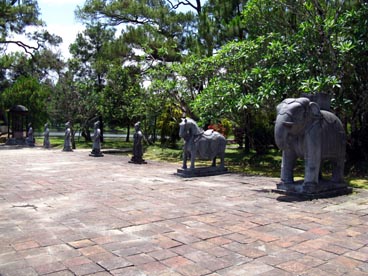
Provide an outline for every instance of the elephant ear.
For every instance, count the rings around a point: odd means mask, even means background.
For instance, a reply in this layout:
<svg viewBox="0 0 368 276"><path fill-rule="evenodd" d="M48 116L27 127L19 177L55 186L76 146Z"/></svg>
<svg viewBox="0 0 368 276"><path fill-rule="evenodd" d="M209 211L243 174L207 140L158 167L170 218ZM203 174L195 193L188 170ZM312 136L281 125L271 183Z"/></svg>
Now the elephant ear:
<svg viewBox="0 0 368 276"><path fill-rule="evenodd" d="M310 102L309 105L309 109L311 114L313 118L317 118L321 116L320 108L318 104L314 102Z"/></svg>

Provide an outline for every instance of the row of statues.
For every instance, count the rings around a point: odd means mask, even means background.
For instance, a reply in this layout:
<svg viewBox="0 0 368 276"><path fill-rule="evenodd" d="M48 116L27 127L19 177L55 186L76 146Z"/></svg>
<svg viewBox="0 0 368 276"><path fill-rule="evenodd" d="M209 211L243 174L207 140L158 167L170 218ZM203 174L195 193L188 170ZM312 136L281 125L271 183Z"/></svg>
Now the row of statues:
<svg viewBox="0 0 368 276"><path fill-rule="evenodd" d="M26 140L26 144L31 147L34 147L35 145L35 139L33 130L32 125L30 122L28 125L28 128ZM48 123L46 123L45 126L43 136L44 134L43 147L47 149L48 149L51 147L49 137L49 132Z"/></svg>
<svg viewBox="0 0 368 276"><path fill-rule="evenodd" d="M145 164L146 162L143 158L143 150L142 141L144 137L140 127L140 122L138 122L134 125L135 131L133 138L134 139L133 146L133 155L129 163L141 164ZM104 156L101 150L101 141L102 136L100 126L100 121L96 121L94 124L94 132L92 138L91 136L93 142L92 149L90 156L95 157L100 157ZM63 147L63 151L68 152L72 152L72 138L71 123L68 121L65 125L64 143ZM44 136L43 143L43 148L47 149L51 148L50 139L50 134L49 125L47 122L44 126L44 130L43 135ZM35 140L33 130L31 122L28 127L26 142L27 145L33 147L35 144Z"/></svg>
<svg viewBox="0 0 368 276"><path fill-rule="evenodd" d="M334 191L347 191L347 185L344 179L344 169L346 142L346 136L343 125L339 118L329 110L329 99L325 100L325 95L314 95L314 98L307 95L299 98L287 98L276 107L277 114L274 131L274 135L276 144L282 152L281 181L277 186L278 190L294 193L302 193L313 194ZM180 124L179 136L184 139L183 160L182 170L177 171L184 176L195 176L194 172L198 171L198 175L227 172L224 166L224 159L226 144L226 138L218 132L211 130L205 131L197 126L196 122L189 118L184 118ZM142 141L144 137L140 128L140 121L134 125L135 131L133 149L133 156L129 162L144 165ZM103 156L101 149L101 138L100 121L94 122L93 144L90 156L99 157ZM304 181L295 183L293 173L297 158L305 159L305 170ZM332 177L329 182L322 179L321 167L324 160L329 160L333 166ZM212 160L212 166L206 170L196 170L195 165L196 156ZM65 127L65 138L63 151L72 151L70 122L66 122ZM44 148L50 148L48 124L46 124L44 134ZM30 125L28 132L27 143L34 146L33 130ZM220 165L216 165L216 157L220 157ZM187 165L187 159L191 161L188 169Z"/></svg>
<svg viewBox="0 0 368 276"><path fill-rule="evenodd" d="M143 145L142 147L143 134L140 128L140 122L137 122L134 126L135 130L133 148L133 156L129 162L139 164L146 164L145 160L143 158ZM104 156L101 150L101 136L100 121L96 121L94 124L94 132L92 138L91 136L93 142L92 149L90 156L95 157L102 157ZM72 151L71 135L72 137L70 122L65 123L65 134L63 151Z"/></svg>
<svg viewBox="0 0 368 276"><path fill-rule="evenodd" d="M318 94L314 95L304 95L299 98L288 98L282 101L276 108L277 114L274 131L275 143L282 152L281 181L277 186L278 192L285 192L291 194L308 194L312 199L314 195L325 196L344 194L352 192L344 180L344 168L346 144L346 136L343 125L339 118L330 111L330 99L327 94ZM221 172L224 167L224 156L226 140L221 134L214 131L202 131L191 118L184 118L180 124L179 136L184 139L183 163L182 170L178 169L178 174L183 176L194 175L195 167L194 163L196 156L212 160L212 167L216 168L216 157L220 157L221 163L217 170ZM305 167L304 181L294 181L293 171L298 158L304 159ZM332 164L332 178L328 180L322 178L322 164L326 160ZM187 169L187 158L190 158L191 164ZM198 175L204 171L198 170Z"/></svg>

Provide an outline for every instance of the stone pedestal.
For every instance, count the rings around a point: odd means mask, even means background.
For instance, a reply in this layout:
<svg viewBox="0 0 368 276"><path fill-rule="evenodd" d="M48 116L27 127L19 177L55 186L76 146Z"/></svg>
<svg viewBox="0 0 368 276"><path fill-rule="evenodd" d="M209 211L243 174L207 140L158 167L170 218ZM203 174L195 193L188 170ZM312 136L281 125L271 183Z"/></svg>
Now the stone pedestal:
<svg viewBox="0 0 368 276"><path fill-rule="evenodd" d="M7 140L5 144L8 145L26 145L26 141L25 138L11 138L7 139Z"/></svg>
<svg viewBox="0 0 368 276"><path fill-rule="evenodd" d="M143 159L142 158L133 156L129 162L129 163L140 164L147 164L147 162Z"/></svg>
<svg viewBox="0 0 368 276"><path fill-rule="evenodd" d="M352 193L352 188L348 186L345 182L338 183L326 180L320 180L318 184L309 183L305 183L301 180L293 183L282 183L276 184L277 188L271 191L286 195L294 196L307 199L312 199L332 197L336 196L349 194Z"/></svg>
<svg viewBox="0 0 368 276"><path fill-rule="evenodd" d="M208 176L219 175L229 173L227 168L213 167L199 167L201 168L187 169L177 169L177 173L174 174L181 177L189 178L192 177L199 177Z"/></svg>
<svg viewBox="0 0 368 276"><path fill-rule="evenodd" d="M102 152L100 150L94 149L93 149L89 155L89 156L94 157L102 157L104 156Z"/></svg>

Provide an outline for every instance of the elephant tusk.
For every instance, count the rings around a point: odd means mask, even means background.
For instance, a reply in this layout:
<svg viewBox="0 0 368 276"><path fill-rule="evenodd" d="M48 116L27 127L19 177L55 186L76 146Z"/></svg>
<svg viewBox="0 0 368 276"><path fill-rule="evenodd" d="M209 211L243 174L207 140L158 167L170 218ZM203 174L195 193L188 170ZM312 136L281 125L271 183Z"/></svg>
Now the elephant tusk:
<svg viewBox="0 0 368 276"><path fill-rule="evenodd" d="M292 127L294 124L294 122L283 122L283 125L287 127Z"/></svg>

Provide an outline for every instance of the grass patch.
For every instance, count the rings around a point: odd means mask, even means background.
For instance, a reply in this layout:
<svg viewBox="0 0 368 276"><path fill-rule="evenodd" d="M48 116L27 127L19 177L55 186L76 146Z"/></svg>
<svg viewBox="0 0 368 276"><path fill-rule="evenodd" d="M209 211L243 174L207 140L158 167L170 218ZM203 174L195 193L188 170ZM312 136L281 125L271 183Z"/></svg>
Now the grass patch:
<svg viewBox="0 0 368 276"><path fill-rule="evenodd" d="M103 143L102 144L102 149L116 149L131 148L133 147L133 143L132 141L128 142L125 142L125 137L123 141L123 139L113 138L105 138ZM64 137L50 137L50 143L52 148L55 149L63 149L64 143ZM92 149L92 142L85 142L83 137L82 139L77 140L75 141L77 150L78 149ZM36 144L41 145L42 145L43 137L36 137Z"/></svg>
<svg viewBox="0 0 368 276"><path fill-rule="evenodd" d="M260 155L253 151L246 155L242 149L227 147L225 157L225 164L230 171L250 175L254 175L274 177L280 177L281 163L281 152L273 149L268 151L266 154ZM178 164L179 167L182 163L182 142L180 142L177 147L174 148L162 146L158 143L151 145L144 145L145 150L144 155L145 160L163 161ZM102 149L118 149L133 148L133 142L127 142L123 139L113 138L106 138L102 145ZM346 180L352 188L359 188L368 189L368 179L357 177L347 176ZM304 164L303 160L298 160L294 172L294 177L296 181L304 178ZM52 148L63 149L64 137L51 137L50 141ZM84 139L80 139L76 144L77 149L92 149L92 142L85 142ZM211 161L207 160L196 160L196 166L211 166ZM330 166L325 164L323 171L327 170L327 174L324 174L325 177L330 177ZM38 144L42 143L42 137L38 137L36 140Z"/></svg>
<svg viewBox="0 0 368 276"><path fill-rule="evenodd" d="M355 188L368 189L368 179L362 179L352 178L348 178L347 181L351 187Z"/></svg>

